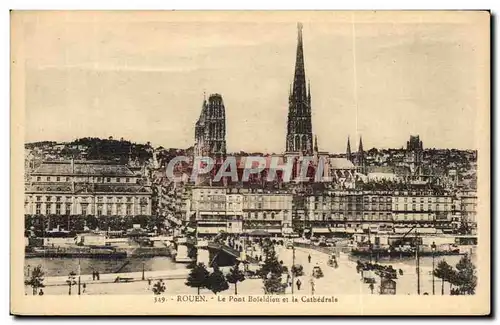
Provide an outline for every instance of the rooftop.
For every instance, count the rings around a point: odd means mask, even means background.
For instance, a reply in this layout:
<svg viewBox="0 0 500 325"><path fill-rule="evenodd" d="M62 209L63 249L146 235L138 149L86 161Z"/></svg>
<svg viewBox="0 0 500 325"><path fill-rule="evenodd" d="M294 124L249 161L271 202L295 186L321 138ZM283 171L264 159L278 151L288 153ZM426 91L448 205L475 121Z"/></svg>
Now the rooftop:
<svg viewBox="0 0 500 325"><path fill-rule="evenodd" d="M133 172L125 165L114 162L106 161L45 161L31 174L35 176L40 175L52 175L99 176L118 176L125 177L130 176L135 176Z"/></svg>

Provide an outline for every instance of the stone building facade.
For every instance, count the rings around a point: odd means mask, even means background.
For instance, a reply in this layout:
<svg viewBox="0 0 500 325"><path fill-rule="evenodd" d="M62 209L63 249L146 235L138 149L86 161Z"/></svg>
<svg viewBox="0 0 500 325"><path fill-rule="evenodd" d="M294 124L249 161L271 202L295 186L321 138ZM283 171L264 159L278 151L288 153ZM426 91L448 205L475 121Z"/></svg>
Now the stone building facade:
<svg viewBox="0 0 500 325"><path fill-rule="evenodd" d="M149 185L141 183L141 181L127 166L105 161L49 161L43 163L30 174L30 178L25 185L25 215L78 215L113 216L151 215L151 203L152 193Z"/></svg>

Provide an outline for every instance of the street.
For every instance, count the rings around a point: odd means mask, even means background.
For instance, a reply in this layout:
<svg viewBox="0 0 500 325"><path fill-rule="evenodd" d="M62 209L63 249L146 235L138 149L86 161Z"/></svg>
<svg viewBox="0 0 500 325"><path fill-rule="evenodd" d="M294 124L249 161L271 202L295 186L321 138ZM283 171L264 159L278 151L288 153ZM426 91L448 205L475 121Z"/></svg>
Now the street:
<svg viewBox="0 0 500 325"><path fill-rule="evenodd" d="M311 287L312 271L314 266L319 266L325 276L318 279L314 278L314 295L357 295L372 294L368 284L361 281L361 275L356 272L356 263L348 258L347 254L342 254L337 259L339 268L334 268L327 265L328 255L311 249L296 247L295 252L295 263L303 266L305 275L294 278L294 294L311 295ZM86 291L81 290L81 294L91 295L100 294L124 295L129 294L153 294L147 281L138 281L127 283L87 283L83 275L82 283L86 283ZM406 263L397 262L392 264L395 269L403 269L404 275L398 275L397 284L397 295L417 294L416 274L415 265ZM264 295L262 279L246 279L238 284L238 295ZM166 279L166 294L174 295L179 294L197 294L197 289L186 286L184 279ZM431 267L421 267L420 273L421 294L427 293L432 295L432 284ZM276 251L278 258L290 270L293 263L293 250L280 246L276 246ZM68 294L68 285L47 285L44 289L45 294L64 295ZM441 279L435 278L435 291L437 295L441 295ZM234 285L230 283L230 288L219 294L228 295L234 294ZM376 279L374 294L378 294L379 278ZM72 295L77 294L78 288L75 284L72 288ZM299 278L302 285L299 291L297 288L296 283ZM445 283L445 294L449 294L449 284ZM209 290L202 289L201 294L212 294ZM286 294L291 294L291 287L286 288ZM151 286L157 281L153 279ZM310 254L311 262L307 261ZM54 282L46 281L50 284ZM153 273L162 273L158 271Z"/></svg>

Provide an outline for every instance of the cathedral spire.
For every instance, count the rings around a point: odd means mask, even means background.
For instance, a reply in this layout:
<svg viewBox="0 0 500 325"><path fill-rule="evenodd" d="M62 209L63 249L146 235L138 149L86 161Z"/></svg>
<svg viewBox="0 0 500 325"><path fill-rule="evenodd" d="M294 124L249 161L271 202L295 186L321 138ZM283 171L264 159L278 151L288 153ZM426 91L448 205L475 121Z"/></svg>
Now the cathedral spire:
<svg viewBox="0 0 500 325"><path fill-rule="evenodd" d="M310 105L311 99L311 91L310 80L308 80L308 101Z"/></svg>
<svg viewBox="0 0 500 325"><path fill-rule="evenodd" d="M319 152L318 145L318 140L316 134L315 137L315 141L314 148L314 152L317 153Z"/></svg>
<svg viewBox="0 0 500 325"><path fill-rule="evenodd" d="M350 137L348 136L347 144L346 155L347 160L348 160L352 162L352 155L350 143Z"/></svg>
<svg viewBox="0 0 500 325"><path fill-rule="evenodd" d="M296 60L294 80L293 90L294 94L296 100L301 100L305 99L306 95L306 89L305 70L304 63L303 46L302 29L303 27L301 23L298 23L297 27L298 29L298 39L296 56Z"/></svg>
<svg viewBox="0 0 500 325"><path fill-rule="evenodd" d="M305 71L303 45L302 24L298 22L297 29L298 27L297 46L296 59L293 84L289 98L289 106L286 145L286 152L300 152L311 155L314 149L313 142L311 115L311 104L310 89L307 93L307 88Z"/></svg>

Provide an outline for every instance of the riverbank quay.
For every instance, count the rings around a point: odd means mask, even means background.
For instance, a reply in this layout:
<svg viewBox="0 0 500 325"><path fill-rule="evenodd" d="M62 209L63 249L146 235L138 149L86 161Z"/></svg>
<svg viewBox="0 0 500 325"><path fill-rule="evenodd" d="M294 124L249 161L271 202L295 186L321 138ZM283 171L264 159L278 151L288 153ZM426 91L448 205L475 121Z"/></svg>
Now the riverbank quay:
<svg viewBox="0 0 500 325"><path fill-rule="evenodd" d="M80 283L91 284L120 283L153 280L151 281L160 280L178 280L180 279L185 280L188 276L191 269L184 269L169 270L155 271L150 271L144 272L144 279L142 272L113 273L99 274L99 280L94 279L91 274L82 274L80 277ZM69 275L67 276L62 276L46 277L44 282L45 286L68 286L67 280L69 279ZM221 267L220 269L225 273L229 272L230 267ZM78 276L76 273L74 280L78 282ZM207 268L209 272L213 272L213 268Z"/></svg>
<svg viewBox="0 0 500 325"><path fill-rule="evenodd" d="M356 271L356 261L352 260L348 254L340 252L337 258L338 268L327 265L330 254L313 249L298 247L294 250L283 246L276 246L277 259L290 269L293 264L299 264L303 266L304 274L294 278L294 295L360 295L379 294L380 278L376 277L375 280L373 293L368 283L363 282L362 275ZM100 275L100 280L93 280L91 275L85 274L80 276L81 294L89 295L98 294L112 295L131 294L152 294L152 287L157 280L163 280L167 288L165 294L174 295L197 294L197 289L185 285L190 270L185 268L174 270L150 271L144 272L144 280L142 280L142 272L110 273ZM396 295L417 295L417 275L414 261L392 261L391 265L395 268L403 270L403 275L398 274L396 291ZM58 276L56 277L47 277L44 282L46 286L44 290L45 294L54 295L69 295L68 276ZM264 295L262 278L252 279L248 278L238 284L238 295ZM423 262L420 266L420 293L432 294L432 266ZM315 267L320 267L324 276L320 278L313 278L312 274ZM441 295L441 280L435 278L435 293ZM73 295L78 293L78 275L73 279L76 283L71 290ZM234 294L234 285L230 284L229 289L219 294L228 295ZM444 289L444 294L449 295L449 285L445 282ZM456 260L447 260L451 265L455 265L458 261L457 257L451 257ZM230 267L221 267L222 273L229 273ZM290 285L286 290L285 295L293 294ZM208 290L202 289L201 294L214 294ZM297 280L301 281L301 288L297 288ZM115 280L120 277L120 281Z"/></svg>

